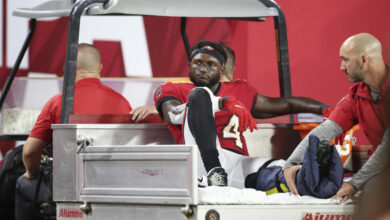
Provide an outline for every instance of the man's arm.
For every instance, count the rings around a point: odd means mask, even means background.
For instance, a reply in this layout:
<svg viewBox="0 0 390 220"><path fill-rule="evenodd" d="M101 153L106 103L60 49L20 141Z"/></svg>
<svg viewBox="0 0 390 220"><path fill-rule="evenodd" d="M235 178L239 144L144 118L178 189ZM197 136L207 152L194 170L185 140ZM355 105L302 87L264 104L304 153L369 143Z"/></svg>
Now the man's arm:
<svg viewBox="0 0 390 220"><path fill-rule="evenodd" d="M295 181L295 175L299 165L303 160L304 154L309 144L309 136L314 135L318 137L320 141L325 140L329 142L337 136L342 133L343 133L343 129L336 123L330 120L327 120L321 124L310 132L298 145L293 152L286 162L283 173L290 191L294 194L298 194Z"/></svg>
<svg viewBox="0 0 390 220"><path fill-rule="evenodd" d="M331 120L326 120L326 121L322 123L310 132L298 145L288 159L284 167L285 168L302 163L302 162L304 155L309 143L309 137L310 135L314 135L318 137L320 141L325 140L330 142L333 139L338 135L344 132L343 131L343 130L338 124Z"/></svg>
<svg viewBox="0 0 390 220"><path fill-rule="evenodd" d="M162 103L161 108L162 114L164 118L162 118L170 124L181 124L180 117L181 119L185 108L183 107L181 102L177 100L173 99L172 100L168 100Z"/></svg>
<svg viewBox="0 0 390 220"><path fill-rule="evenodd" d="M23 159L26 169L26 171L24 175L27 179L33 179L38 176L39 171L40 169L40 165L41 155L46 144L45 142L39 139L33 137L29 137L24 145L23 150Z"/></svg>
<svg viewBox="0 0 390 220"><path fill-rule="evenodd" d="M304 113L312 113L321 115L324 108L329 106L310 98L304 97L268 97L257 94L255 106L252 115L256 118L268 118L287 114Z"/></svg>
<svg viewBox="0 0 390 220"><path fill-rule="evenodd" d="M384 134L382 142L374 153L357 173L353 177L350 182L344 182L340 189L333 198L342 198L342 202L344 202L353 196L358 190L362 189L365 184L373 177L383 171L387 163L390 144L390 128L388 128Z"/></svg>
<svg viewBox="0 0 390 220"><path fill-rule="evenodd" d="M385 133L383 137L382 142L374 153L362 167L353 177L350 182L355 188L360 189L374 176L383 171L385 167L388 162L388 157L387 157L389 149L389 141L390 129L388 128Z"/></svg>

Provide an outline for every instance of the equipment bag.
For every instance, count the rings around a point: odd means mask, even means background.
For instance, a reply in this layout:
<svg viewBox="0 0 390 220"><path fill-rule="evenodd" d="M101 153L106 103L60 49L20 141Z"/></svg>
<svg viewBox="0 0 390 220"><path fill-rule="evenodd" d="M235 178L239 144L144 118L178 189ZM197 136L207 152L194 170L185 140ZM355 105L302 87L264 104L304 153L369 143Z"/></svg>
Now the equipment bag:
<svg viewBox="0 0 390 220"><path fill-rule="evenodd" d="M2 165L0 169L0 219L7 219L11 220L15 219L15 192L16 182L19 177L24 174L25 168L22 157L23 145L20 145L11 150L7 152L4 158Z"/></svg>

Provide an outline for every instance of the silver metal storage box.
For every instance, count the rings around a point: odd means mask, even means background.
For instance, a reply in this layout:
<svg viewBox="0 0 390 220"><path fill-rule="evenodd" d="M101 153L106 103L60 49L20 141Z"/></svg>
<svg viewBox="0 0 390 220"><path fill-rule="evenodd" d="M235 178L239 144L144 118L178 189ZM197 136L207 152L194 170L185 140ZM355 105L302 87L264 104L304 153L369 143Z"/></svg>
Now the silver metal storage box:
<svg viewBox="0 0 390 220"><path fill-rule="evenodd" d="M173 145L173 140L166 126L162 124L64 124L52 126L53 130L54 180L54 199L57 203L57 218L81 217L91 219L107 219L108 215L116 219L136 219L134 215L146 214L154 217L163 216L175 216L183 218L180 209L187 204L197 204L197 166L196 162L197 148L192 146L178 145ZM83 203L92 211L81 212Z"/></svg>

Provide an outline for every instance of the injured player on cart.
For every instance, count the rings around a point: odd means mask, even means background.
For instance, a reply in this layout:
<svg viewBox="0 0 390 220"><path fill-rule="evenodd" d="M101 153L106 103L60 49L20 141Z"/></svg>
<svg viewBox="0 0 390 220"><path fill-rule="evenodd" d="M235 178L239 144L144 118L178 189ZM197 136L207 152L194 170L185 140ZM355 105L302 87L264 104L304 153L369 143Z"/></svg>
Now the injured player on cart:
<svg viewBox="0 0 390 220"><path fill-rule="evenodd" d="M287 114L304 113L310 113L321 114L323 109L328 106L313 99L304 97L269 97L261 95L247 80L235 80L231 82L219 82L227 58L224 49L217 43L206 41L200 41L192 47L189 65L189 75L192 83L167 83L160 86L156 91L154 95L156 107L163 119L168 122L168 126L177 144L192 144L197 145L200 153L199 166L199 176L205 176L204 181L213 186L231 186L243 188L246 175L255 172L267 159L258 157L254 163L248 156L247 144L243 132L248 129L252 131L257 128L254 118L268 118Z"/></svg>

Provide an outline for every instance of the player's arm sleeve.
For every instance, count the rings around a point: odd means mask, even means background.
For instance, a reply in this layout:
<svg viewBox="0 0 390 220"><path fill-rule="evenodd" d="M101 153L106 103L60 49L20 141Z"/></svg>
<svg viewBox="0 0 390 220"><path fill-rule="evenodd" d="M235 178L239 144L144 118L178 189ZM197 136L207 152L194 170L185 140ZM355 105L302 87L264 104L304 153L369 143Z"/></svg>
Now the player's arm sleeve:
<svg viewBox="0 0 390 220"><path fill-rule="evenodd" d="M163 104L168 101L172 100L176 100L178 104L182 104L182 103L178 97L177 98L178 95L174 85L171 83L165 83L167 84L160 85L156 90L154 94L154 100L156 109L159 113L161 118L166 121L170 119L165 119L164 115L168 115L168 113L164 114L163 109Z"/></svg>
<svg viewBox="0 0 390 220"><path fill-rule="evenodd" d="M330 120L327 120L321 124L311 131L298 145L290 156L286 162L285 166L284 164L284 169L295 165L301 164L303 160L304 154L308 146L309 142L309 137L310 135L314 135L318 137L320 141L325 140L329 142L335 138L335 137L343 132L342 128L336 123Z"/></svg>
<svg viewBox="0 0 390 220"><path fill-rule="evenodd" d="M389 139L390 132L390 128L388 128L385 133L383 137L382 142L374 153L363 166L353 177L350 182L356 189L362 189L365 184L373 177L384 170L385 167L388 162L389 149L390 145L390 137Z"/></svg>

